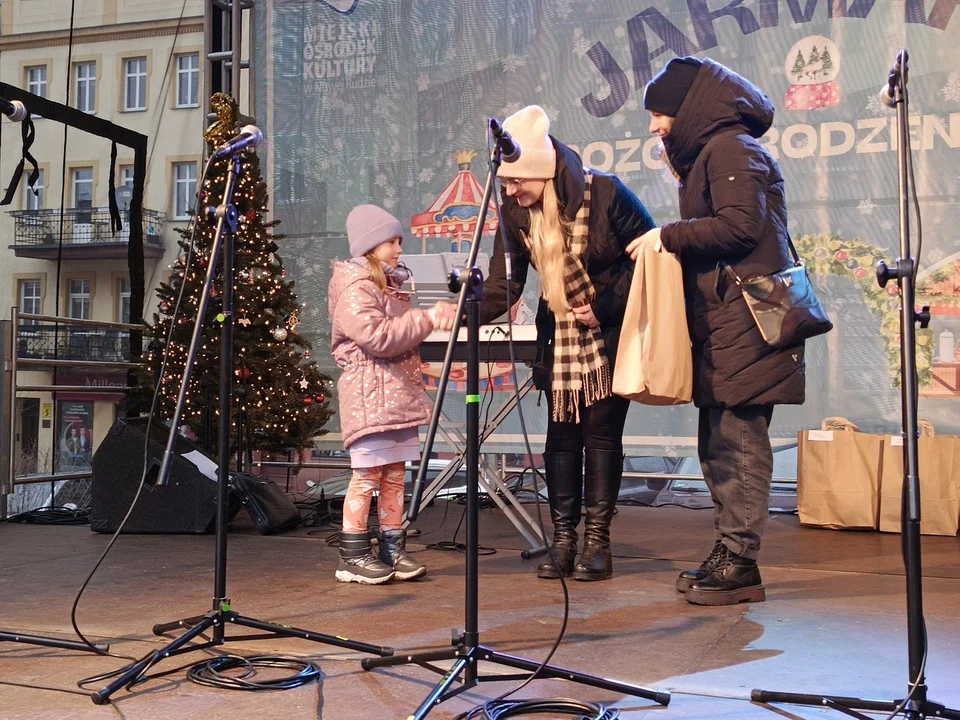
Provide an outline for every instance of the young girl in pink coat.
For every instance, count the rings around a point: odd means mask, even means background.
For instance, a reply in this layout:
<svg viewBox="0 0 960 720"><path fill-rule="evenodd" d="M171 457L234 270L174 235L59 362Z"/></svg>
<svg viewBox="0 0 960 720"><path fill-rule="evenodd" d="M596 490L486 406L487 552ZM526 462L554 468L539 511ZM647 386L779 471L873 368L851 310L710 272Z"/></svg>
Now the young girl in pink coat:
<svg viewBox="0 0 960 720"><path fill-rule="evenodd" d="M401 289L410 272L399 263L403 231L400 221L375 205L361 205L351 210L346 223L351 260L335 264L328 295L333 357L343 372L337 384L344 448L349 450L353 471L344 504L337 581L376 585L394 578L405 580L423 576L427 569L405 552L405 530L401 527L404 501L405 462L420 460L418 426L428 423L431 408L422 380L419 345L432 330L452 328L454 307L442 302L425 311L411 308L408 297ZM379 552L374 556L367 521L374 492L378 490Z"/></svg>

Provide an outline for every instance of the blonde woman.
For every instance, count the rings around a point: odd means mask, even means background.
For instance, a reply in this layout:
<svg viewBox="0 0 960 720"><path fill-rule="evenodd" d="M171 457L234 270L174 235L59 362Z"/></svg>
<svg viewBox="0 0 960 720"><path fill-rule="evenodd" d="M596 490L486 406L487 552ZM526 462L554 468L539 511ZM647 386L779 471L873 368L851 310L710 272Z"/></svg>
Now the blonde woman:
<svg viewBox="0 0 960 720"><path fill-rule="evenodd" d="M550 414L544 451L545 472L554 536L554 548L561 574L585 581L603 580L611 576L610 527L621 482L623 462L622 434L629 401L611 394L613 367L634 264L625 251L629 242L656 226L639 199L616 176L585 170L578 154L549 134L550 120L539 106L528 106L506 119L502 125L522 148L518 161L501 165L498 173L503 190L503 225L498 231L480 312L482 323L491 321L507 310L506 249L510 251L512 272L510 291L514 302L520 297L531 264L540 278L541 298L537 313L538 349L534 372L535 386L547 395ZM582 506L586 510L583 553L577 563L578 525ZM538 577L550 579L560 577L550 559L537 567Z"/></svg>

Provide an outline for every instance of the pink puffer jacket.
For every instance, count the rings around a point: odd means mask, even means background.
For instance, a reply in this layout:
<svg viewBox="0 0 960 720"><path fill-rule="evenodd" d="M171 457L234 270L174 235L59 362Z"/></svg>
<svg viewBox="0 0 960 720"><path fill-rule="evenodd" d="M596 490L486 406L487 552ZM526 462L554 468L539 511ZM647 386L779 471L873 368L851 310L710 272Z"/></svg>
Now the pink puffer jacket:
<svg viewBox="0 0 960 720"><path fill-rule="evenodd" d="M329 312L332 323L332 354L343 372L337 384L343 442L345 449L359 438L382 431L403 429L427 424L431 411L431 402L424 389L418 345L432 331L432 323L424 311L411 308L408 299L392 286L382 293L371 278L370 270L365 263L352 262L336 262L328 293Z"/></svg>

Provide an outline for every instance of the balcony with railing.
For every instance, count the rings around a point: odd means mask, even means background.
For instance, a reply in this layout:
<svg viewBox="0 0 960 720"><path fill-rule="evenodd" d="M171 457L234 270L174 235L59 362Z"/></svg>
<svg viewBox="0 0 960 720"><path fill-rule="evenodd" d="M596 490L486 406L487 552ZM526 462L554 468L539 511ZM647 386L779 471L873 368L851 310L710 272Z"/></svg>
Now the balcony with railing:
<svg viewBox="0 0 960 720"><path fill-rule="evenodd" d="M68 208L63 211L62 229L63 235L63 260L126 259L129 240L129 210L120 211L123 228L113 234L111 227L109 208ZM55 209L13 211L9 213L15 219L14 242L10 247L18 257L42 259L57 259L61 225L60 211ZM143 232L144 254L147 258L161 258L164 251L162 234L166 218L165 214L157 210L143 209Z"/></svg>
<svg viewBox="0 0 960 720"><path fill-rule="evenodd" d="M56 358L62 360L117 363L127 361L130 355L130 331L125 329L97 327L85 324L55 325L32 324L21 321L17 335L17 357L21 360L47 360Z"/></svg>
<svg viewBox="0 0 960 720"><path fill-rule="evenodd" d="M14 306L11 313L13 351L7 359L5 370L9 375L10 412L26 413L26 404L20 405L17 395L29 392L38 411L39 399L63 409L63 403L116 403L137 386L130 384L129 371L140 367L143 353L131 353L133 341L144 348L151 338L151 331L144 325L22 313ZM21 448L18 453L9 453L4 470L12 485L90 478L89 453L77 449L59 439L65 415L59 408L56 414L42 426L53 434L52 453L41 459L36 454L38 428L34 425L32 446L21 432L26 425L16 422L7 423L0 431L8 434L4 444L10 448ZM35 393L54 394L37 397Z"/></svg>

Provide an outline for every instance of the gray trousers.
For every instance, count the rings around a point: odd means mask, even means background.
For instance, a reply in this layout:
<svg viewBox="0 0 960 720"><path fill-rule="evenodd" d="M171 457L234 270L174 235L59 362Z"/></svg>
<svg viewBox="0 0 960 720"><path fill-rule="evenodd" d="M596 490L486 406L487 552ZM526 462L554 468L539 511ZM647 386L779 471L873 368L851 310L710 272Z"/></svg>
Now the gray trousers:
<svg viewBox="0 0 960 720"><path fill-rule="evenodd" d="M735 408L700 408L698 439L698 453L704 477L713 498L716 540L738 555L751 559L757 558L768 514L774 459L768 432L773 410L773 406L748 406Z"/></svg>

